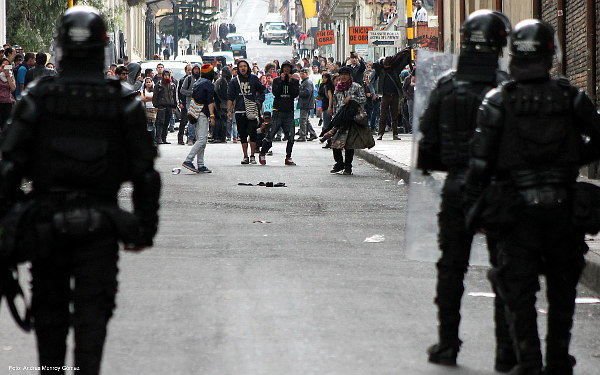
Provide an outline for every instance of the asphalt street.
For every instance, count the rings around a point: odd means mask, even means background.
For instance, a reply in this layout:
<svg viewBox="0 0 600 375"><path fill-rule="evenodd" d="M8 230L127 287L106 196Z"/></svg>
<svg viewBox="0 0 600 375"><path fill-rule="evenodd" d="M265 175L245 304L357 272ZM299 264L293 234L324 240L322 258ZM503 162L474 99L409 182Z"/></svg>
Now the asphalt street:
<svg viewBox="0 0 600 375"><path fill-rule="evenodd" d="M177 145L175 132L168 136L171 145L161 145L156 167L163 180L159 231L153 248L138 254L121 252L117 308L110 323L103 364L103 375L429 375L455 374L468 375L492 375L494 348L492 305L485 267L471 267L466 278L461 337L464 342L456 369L427 364L425 349L436 341L436 310L433 302L436 272L434 263L407 260L403 249L408 189L392 175L360 159L355 159L353 176L330 174L332 154L317 142L296 143L292 157L298 166L284 166L285 142L274 143L274 156L267 156L267 165L241 165L242 154L240 144L208 144L204 161L213 174L195 174L185 170L173 175L172 168L179 168L191 147ZM600 305L578 304L571 351L578 359L576 375L596 375L600 366ZM4 303L0 308L0 374L35 374L31 371L9 371L9 366L36 366L35 337L23 333L13 324ZM261 65L276 58L282 61L290 56L290 46L268 46L255 39L250 40L249 59ZM238 11L236 22L239 31L256 32L267 3L262 0L247 0L241 5L255 13ZM541 337L545 331L546 298L540 293L539 309ZM283 182L287 187L242 186L238 183ZM123 206L130 206L131 188L125 185L120 195ZM579 297L595 296L581 286ZM27 272L23 272L23 283L28 281Z"/></svg>
<svg viewBox="0 0 600 375"><path fill-rule="evenodd" d="M205 163L214 173L197 175L185 170L175 176L170 170L180 166L190 146L161 145L157 168L162 175L161 221L155 247L140 254L121 253L117 309L110 324L102 374L188 375L311 374L368 375L373 374L492 374L493 349L492 299L467 294L491 291L483 267L472 267L467 276L463 313L462 338L465 343L459 357L460 367L451 370L426 363L425 348L436 340L436 322L433 295L435 280L435 264L406 260L403 250L407 189L391 175L359 159L355 161L353 177L329 173L333 157L316 142L296 143L293 156L298 166L283 165L285 143L278 142L266 165L241 165L240 144L208 144ZM600 360L598 305L578 305L572 351L578 358L577 374L595 374ZM0 312L0 374L10 366L36 365L34 336L23 334L13 325L4 306ZM237 184L262 182L284 182L287 187L241 186ZM128 206L130 187L122 190L122 203ZM541 330L545 328L545 319L540 319ZM538 308L546 308L543 297ZM590 295L582 288L580 296Z"/></svg>

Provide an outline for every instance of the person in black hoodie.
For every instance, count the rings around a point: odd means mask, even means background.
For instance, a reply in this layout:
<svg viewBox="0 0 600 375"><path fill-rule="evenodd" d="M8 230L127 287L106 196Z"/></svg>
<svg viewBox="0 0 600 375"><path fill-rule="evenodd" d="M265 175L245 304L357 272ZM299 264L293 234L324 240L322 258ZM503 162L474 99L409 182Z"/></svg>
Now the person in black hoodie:
<svg viewBox="0 0 600 375"><path fill-rule="evenodd" d="M291 158L294 141L295 124L294 121L294 100L299 94L299 81L291 76L292 64L286 61L281 65L281 70L279 76L273 81L272 88L272 92L274 96L272 121L272 125L270 131L264 140L259 155L259 161L261 165L266 165L266 154L272 146L272 140L280 128L286 133L287 142L285 165L295 165Z"/></svg>
<svg viewBox="0 0 600 375"><path fill-rule="evenodd" d="M258 121L260 107L264 101L265 95L265 88L262 84L257 76L250 73L250 67L247 61L243 60L239 60L237 67L238 72L237 76L230 81L228 85L227 95L228 103L228 118L232 119L235 112L235 118L244 156L241 164L256 164L254 155L256 150L256 131L258 127ZM250 143L250 159L248 156L248 143Z"/></svg>

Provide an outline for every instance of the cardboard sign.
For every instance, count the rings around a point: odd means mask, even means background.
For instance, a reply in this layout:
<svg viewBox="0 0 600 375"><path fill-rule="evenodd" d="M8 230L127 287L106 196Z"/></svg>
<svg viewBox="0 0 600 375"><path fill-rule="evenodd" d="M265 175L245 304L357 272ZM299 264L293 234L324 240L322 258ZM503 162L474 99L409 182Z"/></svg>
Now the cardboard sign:
<svg viewBox="0 0 600 375"><path fill-rule="evenodd" d="M316 34L317 46L326 45L334 44L335 42L335 35L334 30L323 30L321 31L317 31Z"/></svg>
<svg viewBox="0 0 600 375"><path fill-rule="evenodd" d="M350 45L361 44L367 44L368 42L368 32L373 30L373 27L349 27L349 43Z"/></svg>

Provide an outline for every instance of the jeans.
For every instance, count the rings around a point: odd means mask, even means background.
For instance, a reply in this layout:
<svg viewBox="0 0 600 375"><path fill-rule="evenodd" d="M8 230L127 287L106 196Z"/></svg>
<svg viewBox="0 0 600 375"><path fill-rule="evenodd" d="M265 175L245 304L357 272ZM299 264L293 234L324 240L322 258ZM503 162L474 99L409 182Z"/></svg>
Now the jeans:
<svg viewBox="0 0 600 375"><path fill-rule="evenodd" d="M324 110L322 114L323 118L323 124L322 129L328 129L332 119L333 115L331 114L326 110Z"/></svg>
<svg viewBox="0 0 600 375"><path fill-rule="evenodd" d="M306 139L307 132L310 133L311 138L316 138L316 133L310 123L309 117L310 109L302 109L301 108L300 113L299 139Z"/></svg>
<svg viewBox="0 0 600 375"><path fill-rule="evenodd" d="M369 121L370 128L374 131L377 131L378 124L380 115L381 105L381 101L380 99L378 100L373 100L373 105L371 115Z"/></svg>
<svg viewBox="0 0 600 375"><path fill-rule="evenodd" d="M208 119L204 113L199 113L198 120L195 125L196 135L196 140L185 160L187 162L192 162L195 155L197 159L197 167L199 168L204 165L204 155L207 142L209 124Z"/></svg>
<svg viewBox="0 0 600 375"><path fill-rule="evenodd" d="M157 113L156 122L155 120L156 136L155 141L158 143L162 143L166 142L166 138L168 130L169 123L172 116L172 108L159 108Z"/></svg>
<svg viewBox="0 0 600 375"><path fill-rule="evenodd" d="M351 170L352 168L352 163L354 155L354 149L344 149L345 156L345 160L344 161L344 156L342 154L342 149L332 149L334 158L335 161L337 166L343 166L345 170Z"/></svg>
<svg viewBox="0 0 600 375"><path fill-rule="evenodd" d="M272 118L272 123L270 131L263 141L261 151L260 149L260 154L266 154L272 146L272 140L279 130L282 129L287 138L286 154L286 158L290 158L291 156L294 143L294 130L295 132L294 116L294 112L287 112L273 111Z"/></svg>
<svg viewBox="0 0 600 375"><path fill-rule="evenodd" d="M232 119L227 119L227 125L226 136L229 140L230 137L232 140L238 138L237 125L235 121L235 116L232 116Z"/></svg>
<svg viewBox="0 0 600 375"><path fill-rule="evenodd" d="M389 116L391 115L391 126L394 136L398 136L398 118L399 94L387 94L382 97L381 102L381 115L379 123L379 135L382 136L385 132L386 124Z"/></svg>
<svg viewBox="0 0 600 375"><path fill-rule="evenodd" d="M185 129L188 122L187 111L187 106L185 106L185 107L181 109L181 119L179 124L178 135L178 143L183 143L183 137L185 133Z"/></svg>
<svg viewBox="0 0 600 375"><path fill-rule="evenodd" d="M408 114L408 121L409 125L407 130L408 132L412 132L413 124L413 119L414 103L414 99L409 99L407 100Z"/></svg>

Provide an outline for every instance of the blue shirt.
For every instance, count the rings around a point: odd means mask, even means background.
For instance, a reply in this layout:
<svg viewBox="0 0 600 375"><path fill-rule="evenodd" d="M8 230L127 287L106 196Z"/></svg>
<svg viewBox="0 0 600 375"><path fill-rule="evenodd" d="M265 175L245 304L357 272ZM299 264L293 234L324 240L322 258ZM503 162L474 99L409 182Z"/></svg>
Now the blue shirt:
<svg viewBox="0 0 600 375"><path fill-rule="evenodd" d="M18 68L17 75L15 95L16 100L21 98L21 94L20 85L24 85L25 83L25 79L26 73L28 69L24 66L21 66Z"/></svg>

